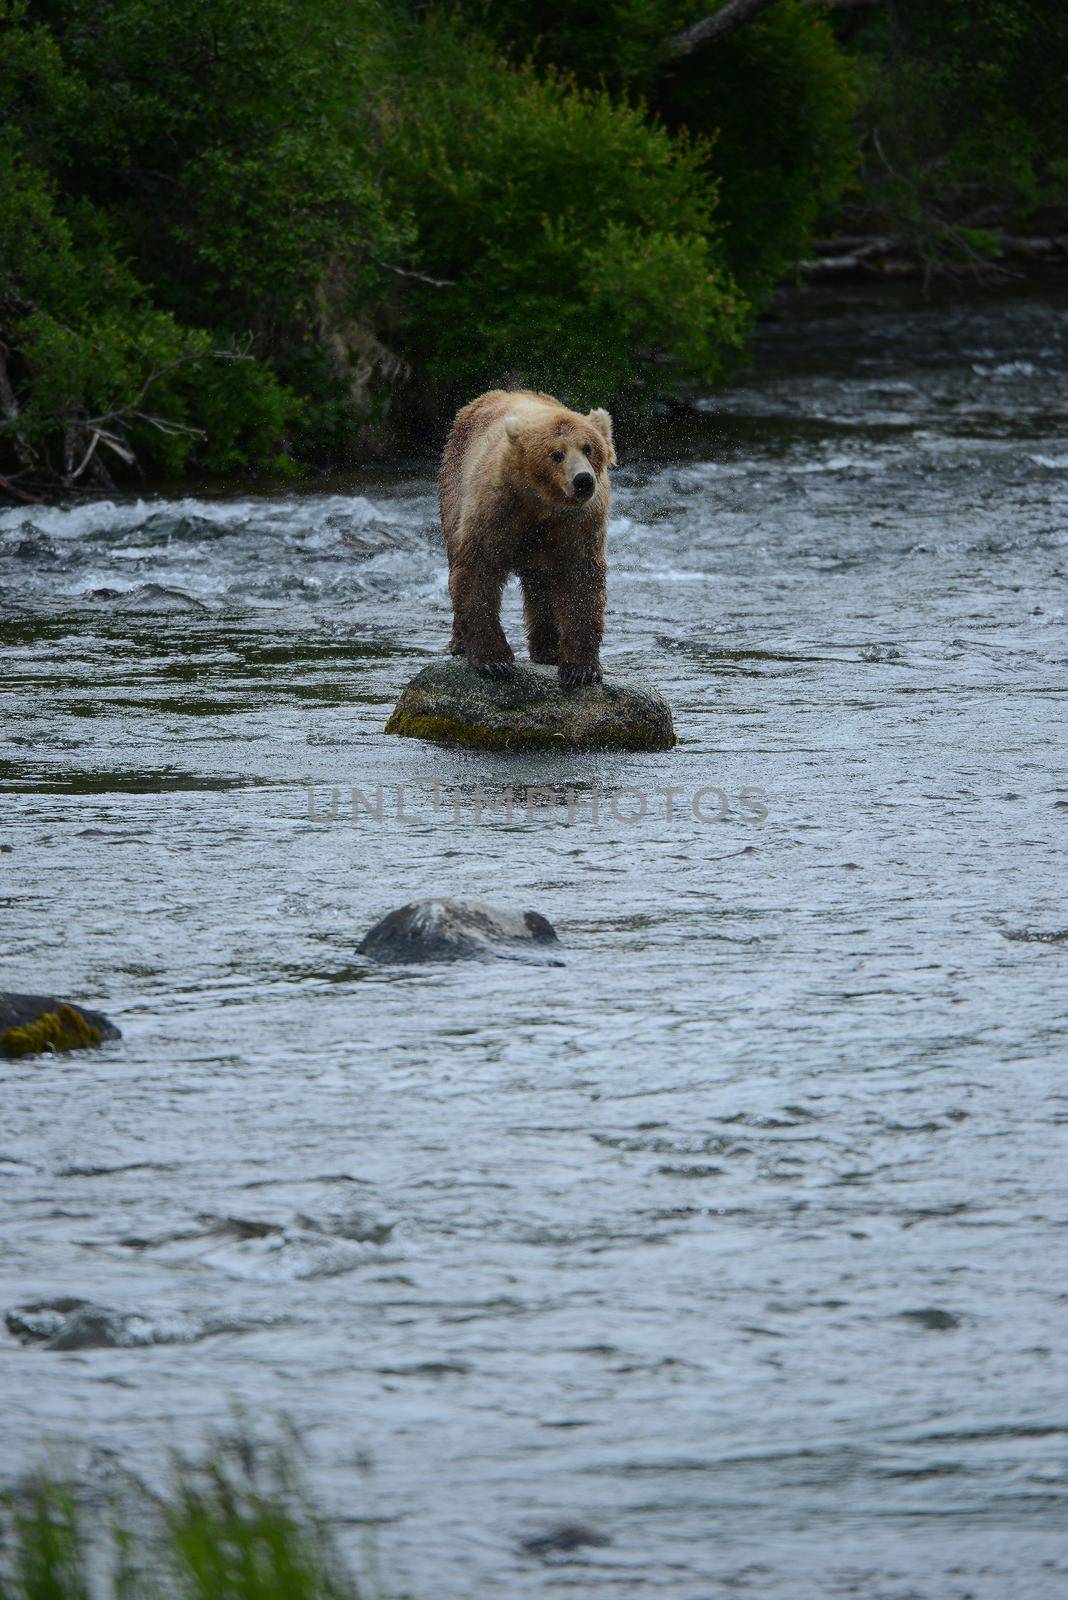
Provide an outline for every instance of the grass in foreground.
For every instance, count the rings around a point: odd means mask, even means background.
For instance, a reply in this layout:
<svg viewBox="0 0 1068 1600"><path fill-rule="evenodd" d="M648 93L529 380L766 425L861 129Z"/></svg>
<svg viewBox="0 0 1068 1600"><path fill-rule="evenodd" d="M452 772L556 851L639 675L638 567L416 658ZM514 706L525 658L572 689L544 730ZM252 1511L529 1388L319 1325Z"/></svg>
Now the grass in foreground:
<svg viewBox="0 0 1068 1600"><path fill-rule="evenodd" d="M0 1509L0 1600L372 1600L372 1591L349 1574L327 1529L309 1505L290 1448L263 1449L240 1440L220 1443L200 1462L176 1461L168 1493L161 1497L134 1483L105 1514L92 1517L81 1508L70 1484L43 1472L7 1494Z"/></svg>

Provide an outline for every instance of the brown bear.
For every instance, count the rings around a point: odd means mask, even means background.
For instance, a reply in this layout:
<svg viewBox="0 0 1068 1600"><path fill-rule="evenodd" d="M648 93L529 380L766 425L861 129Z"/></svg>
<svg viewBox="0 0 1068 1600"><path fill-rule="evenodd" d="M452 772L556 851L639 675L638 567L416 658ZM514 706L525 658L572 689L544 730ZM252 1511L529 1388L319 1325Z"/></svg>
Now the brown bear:
<svg viewBox="0 0 1068 1600"><path fill-rule="evenodd" d="M606 587L605 540L610 497L607 467L615 462L611 417L602 409L581 416L542 392L493 390L460 409L445 447L440 474L440 507L449 562L454 621L450 650L465 655L473 668L487 676L511 674L515 658L500 623L501 592L510 573L522 581L530 661L557 665L560 684L569 687L602 680L599 650L603 634Z"/></svg>

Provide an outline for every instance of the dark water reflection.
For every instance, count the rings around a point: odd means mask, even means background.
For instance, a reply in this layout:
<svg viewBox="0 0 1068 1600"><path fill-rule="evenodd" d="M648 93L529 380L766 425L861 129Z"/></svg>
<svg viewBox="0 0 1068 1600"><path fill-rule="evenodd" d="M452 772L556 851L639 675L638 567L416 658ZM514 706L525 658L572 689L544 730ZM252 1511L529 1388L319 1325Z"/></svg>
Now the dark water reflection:
<svg viewBox="0 0 1068 1600"><path fill-rule="evenodd" d="M660 683L683 739L671 756L491 757L384 739L381 729L401 681L445 643L448 610L430 480L377 473L336 492L158 501L0 514L0 640L4 650L0 905L5 985L69 992L114 1014L126 1040L91 1057L3 1067L0 1309L74 1295L131 1317L126 1345L63 1353L0 1338L8 1469L52 1439L73 1441L91 1481L158 1467L165 1443L194 1440L236 1400L257 1423L284 1412L305 1432L323 1499L345 1529L372 1517L389 1581L422 1597L623 1595L1055 1600L1068 1582L1068 1361L1065 1338L1068 1103L1064 580L1068 563L1068 312L1054 299L917 309L860 299L832 309L807 300L764 333L754 375L658 442L676 453L623 466L613 527L609 670ZM550 915L569 949L566 969L367 970L353 953L380 912L424 892L483 897ZM611 1541L557 1552L544 1530L576 1518ZM702 787L726 796L725 820L697 820L691 800ZM382 784L383 821L347 809L353 785L373 803ZM744 789L766 793L766 821L741 804Z"/></svg>

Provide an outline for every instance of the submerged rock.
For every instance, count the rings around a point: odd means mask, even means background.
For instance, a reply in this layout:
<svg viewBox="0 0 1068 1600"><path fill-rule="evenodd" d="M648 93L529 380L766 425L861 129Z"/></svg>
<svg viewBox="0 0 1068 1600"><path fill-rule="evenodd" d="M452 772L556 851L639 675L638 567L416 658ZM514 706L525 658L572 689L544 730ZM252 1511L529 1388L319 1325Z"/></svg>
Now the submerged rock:
<svg viewBox="0 0 1068 1600"><path fill-rule="evenodd" d="M605 1547L611 1543L609 1537L594 1527L575 1521L564 1521L552 1525L542 1531L524 1536L519 1541L520 1548L526 1553L544 1558L559 1555L566 1555L584 1547Z"/></svg>
<svg viewBox="0 0 1068 1600"><path fill-rule="evenodd" d="M358 947L358 953L380 963L450 962L455 960L500 958L563 965L560 943L555 930L546 918L535 912L512 913L482 903L443 899L417 901L388 914L369 931Z"/></svg>
<svg viewBox="0 0 1068 1600"><path fill-rule="evenodd" d="M502 678L484 678L459 657L429 664L408 684L386 726L386 732L486 750L550 749L659 751L672 748L676 740L669 706L657 690L607 681L564 691L553 667L527 665Z"/></svg>
<svg viewBox="0 0 1068 1600"><path fill-rule="evenodd" d="M45 1053L60 1053L93 1046L121 1037L120 1030L103 1014L50 997L30 994L0 992L0 1056L15 1057Z"/></svg>
<svg viewBox="0 0 1068 1600"><path fill-rule="evenodd" d="M925 1307L906 1310L899 1313L900 1318L923 1328L928 1331L950 1331L961 1327L961 1318L955 1314L938 1307Z"/></svg>
<svg viewBox="0 0 1068 1600"><path fill-rule="evenodd" d="M117 611L169 612L207 612L209 607L183 590L170 586L151 582L122 591L106 587L95 589L87 592L86 598L97 602L109 604Z"/></svg>
<svg viewBox="0 0 1068 1600"><path fill-rule="evenodd" d="M161 539L165 541L203 541L225 537L228 531L226 524L196 515L165 510L154 513L148 517L139 530L139 539Z"/></svg>
<svg viewBox="0 0 1068 1600"><path fill-rule="evenodd" d="M143 1318L122 1313L71 1297L62 1297L53 1301L39 1302L16 1308L6 1314L5 1322L9 1332L22 1343L50 1350L70 1351L95 1348L127 1347L157 1343L150 1324Z"/></svg>
<svg viewBox="0 0 1068 1600"><path fill-rule="evenodd" d="M106 1307L74 1297L58 1297L52 1300L34 1302L8 1310L4 1319L8 1332L26 1347L39 1350L67 1352L109 1348L137 1348L161 1344L187 1344L222 1333L239 1333L270 1324L243 1318L192 1318L184 1316L153 1316Z"/></svg>

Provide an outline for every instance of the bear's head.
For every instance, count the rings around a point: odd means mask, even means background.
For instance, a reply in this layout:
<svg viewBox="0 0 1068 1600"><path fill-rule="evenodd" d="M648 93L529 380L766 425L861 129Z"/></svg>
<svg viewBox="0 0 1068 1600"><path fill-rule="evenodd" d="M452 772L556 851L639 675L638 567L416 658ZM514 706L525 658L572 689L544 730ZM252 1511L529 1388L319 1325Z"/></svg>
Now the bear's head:
<svg viewBox="0 0 1068 1600"><path fill-rule="evenodd" d="M510 415L505 418L505 432L524 479L540 496L557 506L578 508L589 502L607 483L607 468L615 462L611 417L605 409L592 410L584 416L561 408L545 415Z"/></svg>

